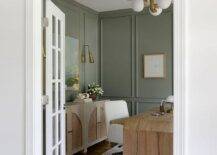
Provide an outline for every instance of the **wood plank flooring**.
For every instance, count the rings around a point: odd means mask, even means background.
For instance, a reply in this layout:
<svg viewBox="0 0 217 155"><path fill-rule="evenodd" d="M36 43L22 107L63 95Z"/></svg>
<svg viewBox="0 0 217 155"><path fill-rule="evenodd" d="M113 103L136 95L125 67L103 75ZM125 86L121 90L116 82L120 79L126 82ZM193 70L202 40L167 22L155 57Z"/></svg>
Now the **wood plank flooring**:
<svg viewBox="0 0 217 155"><path fill-rule="evenodd" d="M80 152L74 155L84 155L84 154L87 155L101 155L108 150L113 146L114 146L114 144L110 145L109 142L105 141L102 142L97 144L89 148L88 147L88 152L86 153L87 154Z"/></svg>

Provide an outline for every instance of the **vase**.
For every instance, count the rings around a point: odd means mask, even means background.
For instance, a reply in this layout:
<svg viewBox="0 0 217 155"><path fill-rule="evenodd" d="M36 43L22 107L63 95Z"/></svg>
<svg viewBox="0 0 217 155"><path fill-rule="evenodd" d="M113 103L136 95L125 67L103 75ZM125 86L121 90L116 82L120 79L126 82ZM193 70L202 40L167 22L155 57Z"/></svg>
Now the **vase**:
<svg viewBox="0 0 217 155"><path fill-rule="evenodd" d="M95 94L91 94L90 97L90 99L91 97L94 102L97 98L97 96Z"/></svg>

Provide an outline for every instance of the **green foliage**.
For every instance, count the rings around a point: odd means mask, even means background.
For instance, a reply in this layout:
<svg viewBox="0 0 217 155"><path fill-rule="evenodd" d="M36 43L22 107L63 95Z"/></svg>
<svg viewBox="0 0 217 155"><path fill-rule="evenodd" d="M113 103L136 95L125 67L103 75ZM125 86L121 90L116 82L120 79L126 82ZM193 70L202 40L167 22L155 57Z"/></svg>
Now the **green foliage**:
<svg viewBox="0 0 217 155"><path fill-rule="evenodd" d="M66 84L68 87L72 87L74 84L78 84L79 82L78 78L73 77L75 78L72 77L70 78L68 78L66 82Z"/></svg>
<svg viewBox="0 0 217 155"><path fill-rule="evenodd" d="M88 92L87 90L88 94L93 95L99 96L103 95L104 91L102 89L98 84L94 83L90 84L88 86Z"/></svg>

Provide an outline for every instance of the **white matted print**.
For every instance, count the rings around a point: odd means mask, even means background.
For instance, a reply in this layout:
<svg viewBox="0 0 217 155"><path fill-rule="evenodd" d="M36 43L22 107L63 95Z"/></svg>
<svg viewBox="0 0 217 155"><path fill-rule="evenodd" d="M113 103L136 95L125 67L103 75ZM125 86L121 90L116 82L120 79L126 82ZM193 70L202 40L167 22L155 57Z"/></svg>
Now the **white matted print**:
<svg viewBox="0 0 217 155"><path fill-rule="evenodd" d="M165 54L161 53L162 54L145 54L144 57L144 78L165 78L165 66L166 62L165 58Z"/></svg>

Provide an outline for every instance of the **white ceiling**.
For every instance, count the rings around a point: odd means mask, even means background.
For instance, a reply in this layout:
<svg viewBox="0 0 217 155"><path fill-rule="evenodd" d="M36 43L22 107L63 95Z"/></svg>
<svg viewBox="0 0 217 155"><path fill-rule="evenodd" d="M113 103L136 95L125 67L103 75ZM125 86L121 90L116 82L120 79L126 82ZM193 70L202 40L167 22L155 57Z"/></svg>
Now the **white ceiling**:
<svg viewBox="0 0 217 155"><path fill-rule="evenodd" d="M131 8L132 5L132 1L130 0L74 0L77 2L94 10L99 12L108 11L123 9L127 9Z"/></svg>

